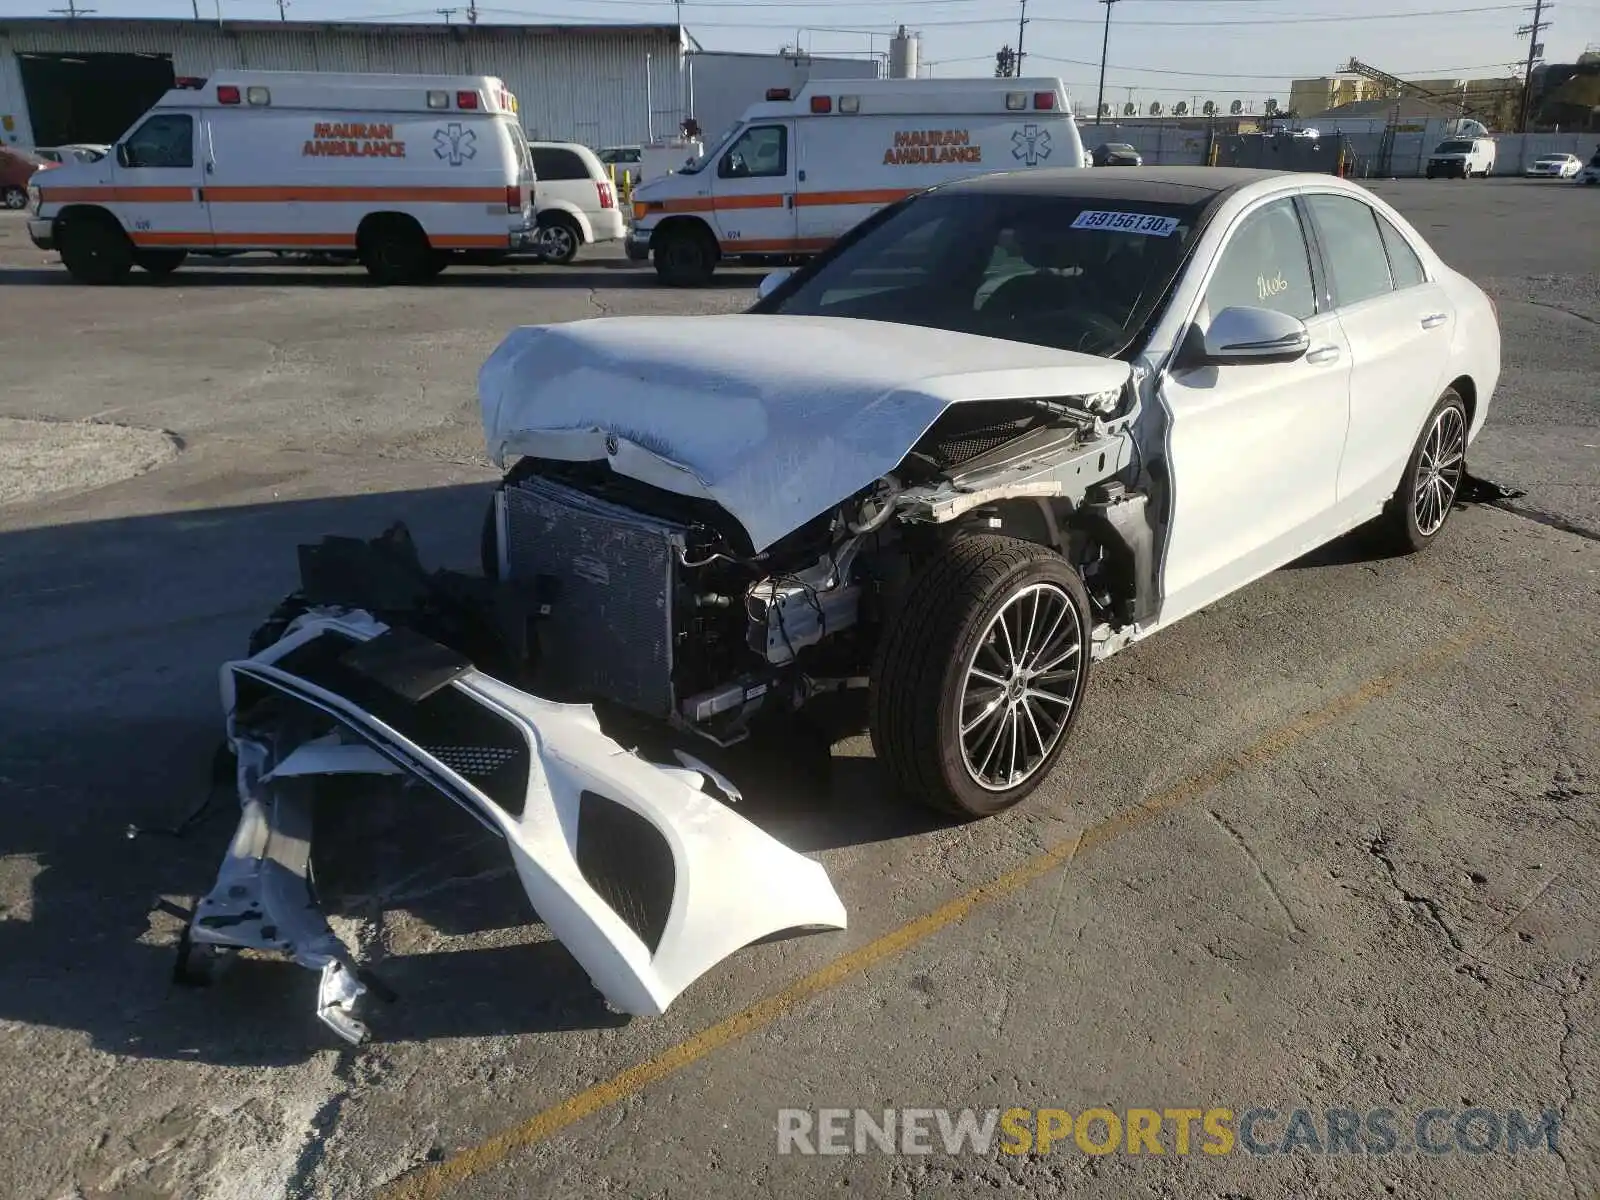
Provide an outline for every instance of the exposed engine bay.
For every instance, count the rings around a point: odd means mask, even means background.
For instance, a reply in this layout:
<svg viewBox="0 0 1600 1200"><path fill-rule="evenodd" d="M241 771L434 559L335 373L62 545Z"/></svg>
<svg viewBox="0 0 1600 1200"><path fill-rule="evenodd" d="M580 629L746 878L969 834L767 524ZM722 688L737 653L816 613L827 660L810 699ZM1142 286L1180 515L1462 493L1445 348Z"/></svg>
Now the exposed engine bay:
<svg viewBox="0 0 1600 1200"><path fill-rule="evenodd" d="M758 711L797 709L819 693L868 684L877 633L923 562L934 558L949 539L971 530L1000 531L1053 547L1080 568L1101 619L1098 636L1107 645L1153 611L1155 542L1145 495L1119 484L1134 454L1126 423L1111 427L1095 412L1054 399L962 404L945 412L894 472L756 553L740 523L709 499L680 495L615 472L608 462L523 458L508 472L487 521L484 545L484 571L531 598L536 610L531 679L541 693L610 704L726 745L743 738Z"/></svg>

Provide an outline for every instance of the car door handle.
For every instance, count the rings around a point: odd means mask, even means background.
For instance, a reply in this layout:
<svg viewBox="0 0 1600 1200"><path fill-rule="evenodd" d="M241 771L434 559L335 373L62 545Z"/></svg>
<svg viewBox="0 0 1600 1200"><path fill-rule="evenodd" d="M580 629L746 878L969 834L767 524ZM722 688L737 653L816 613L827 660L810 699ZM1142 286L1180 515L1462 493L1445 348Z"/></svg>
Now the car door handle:
<svg viewBox="0 0 1600 1200"><path fill-rule="evenodd" d="M1316 365L1336 361L1340 356L1339 347L1332 345L1326 345L1310 350L1306 355L1306 362Z"/></svg>
<svg viewBox="0 0 1600 1200"><path fill-rule="evenodd" d="M1448 314L1444 313L1432 313L1421 318L1420 322L1422 329L1433 329L1445 323L1448 319Z"/></svg>

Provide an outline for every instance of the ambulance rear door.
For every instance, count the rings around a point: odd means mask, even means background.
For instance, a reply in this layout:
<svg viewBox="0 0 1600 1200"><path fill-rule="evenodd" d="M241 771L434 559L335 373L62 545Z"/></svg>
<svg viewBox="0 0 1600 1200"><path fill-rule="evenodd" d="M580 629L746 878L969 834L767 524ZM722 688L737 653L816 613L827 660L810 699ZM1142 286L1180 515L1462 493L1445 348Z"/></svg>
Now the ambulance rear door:
<svg viewBox="0 0 1600 1200"><path fill-rule="evenodd" d="M205 249L214 246L213 231L202 193L210 157L207 129L200 111L162 107L150 111L113 149L111 205L135 247Z"/></svg>
<svg viewBox="0 0 1600 1200"><path fill-rule="evenodd" d="M753 119L717 158L712 186L712 224L725 255L791 253L796 249L797 225L796 196L797 183L796 122L791 118Z"/></svg>

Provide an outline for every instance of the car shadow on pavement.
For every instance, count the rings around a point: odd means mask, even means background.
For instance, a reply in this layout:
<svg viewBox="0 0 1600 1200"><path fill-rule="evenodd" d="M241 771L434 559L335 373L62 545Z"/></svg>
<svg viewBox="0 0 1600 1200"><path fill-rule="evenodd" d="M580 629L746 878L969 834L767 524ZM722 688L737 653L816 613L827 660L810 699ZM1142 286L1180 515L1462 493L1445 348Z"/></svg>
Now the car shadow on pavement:
<svg viewBox="0 0 1600 1200"><path fill-rule="evenodd" d="M398 517L410 525L426 565L465 568L473 561L487 487L472 485L74 522L53 511L48 526L0 531L0 790L6 798L0 853L0 1020L79 1031L111 1054L237 1065L286 1065L340 1043L313 1017L316 975L286 962L240 960L209 988L182 987L172 977L182 913L209 889L237 818L217 692L218 665L243 653L248 634L295 583L296 546L330 533L372 537ZM399 997L366 1010L378 1041L597 1028L618 1023L565 949L545 934L515 877L503 844L446 799L426 789L395 789L378 796L332 793L319 808L313 867L318 894L341 936ZM691 750L734 778L744 795L737 811L802 853L904 836L939 824L913 806L889 799L874 760L830 756L826 738L802 732L720 752L708 745ZM202 813L176 836L169 830L199 807Z"/></svg>

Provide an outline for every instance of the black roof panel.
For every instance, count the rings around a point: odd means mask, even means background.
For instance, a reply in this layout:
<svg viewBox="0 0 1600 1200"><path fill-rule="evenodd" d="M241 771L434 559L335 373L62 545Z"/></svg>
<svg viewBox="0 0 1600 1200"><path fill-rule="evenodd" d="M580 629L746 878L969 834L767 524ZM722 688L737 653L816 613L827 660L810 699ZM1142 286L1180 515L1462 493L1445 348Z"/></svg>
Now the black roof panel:
<svg viewBox="0 0 1600 1200"><path fill-rule="evenodd" d="M1279 170L1218 167L1179 166L1131 168L1060 168L1021 170L983 175L940 186L939 192L963 192L1056 195L1157 203L1198 204L1245 185L1294 174Z"/></svg>

